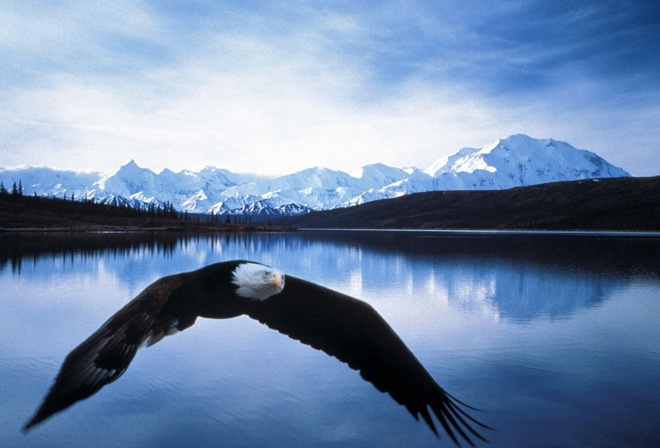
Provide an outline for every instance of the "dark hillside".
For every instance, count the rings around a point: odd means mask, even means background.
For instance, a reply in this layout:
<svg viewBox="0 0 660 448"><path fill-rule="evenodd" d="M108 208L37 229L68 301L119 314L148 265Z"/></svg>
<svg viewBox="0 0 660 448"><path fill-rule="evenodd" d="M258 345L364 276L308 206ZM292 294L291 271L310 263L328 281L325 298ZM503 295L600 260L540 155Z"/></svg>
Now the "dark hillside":
<svg viewBox="0 0 660 448"><path fill-rule="evenodd" d="M69 231L88 231L111 230L117 231L132 230L161 230L207 232L223 231L290 230L261 225L253 225L246 222L238 223L229 223L217 216L190 216L176 212L171 205L162 208L152 207L137 209L123 205L113 205L96 203L92 201L76 201L67 199L24 196L19 193L10 194L6 191L0 194L0 231L35 231L46 230Z"/></svg>
<svg viewBox="0 0 660 448"><path fill-rule="evenodd" d="M645 231L660 230L660 176L647 178L620 178L563 182L493 191L444 191L420 193L387 200L376 201L350 208L318 212L274 222L312 228L382 228L405 229L489 229L554 230L628 230Z"/></svg>

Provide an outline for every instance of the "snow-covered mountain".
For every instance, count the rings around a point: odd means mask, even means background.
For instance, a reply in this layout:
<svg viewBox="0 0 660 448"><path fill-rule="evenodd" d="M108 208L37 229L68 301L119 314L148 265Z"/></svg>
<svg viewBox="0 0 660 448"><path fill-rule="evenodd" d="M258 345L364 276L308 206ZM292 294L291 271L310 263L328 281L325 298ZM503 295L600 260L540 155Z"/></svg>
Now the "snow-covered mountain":
<svg viewBox="0 0 660 448"><path fill-rule="evenodd" d="M25 194L86 198L106 202L151 203L162 204L168 202L179 210L195 213L271 215L307 213L312 210L324 210L355 205L379 199L391 198L411 193L436 190L468 190L503 189L549 182L596 178L630 176L627 172L610 164L594 153L577 149L567 143L549 139L537 139L518 134L497 141L482 148L464 148L451 156L441 158L425 170L414 168L399 169L380 164L367 165L353 174L317 167L275 178L253 175L235 174L223 169L207 167L198 172L184 170L176 173L166 169L159 173L139 167L133 160L111 173L65 171L42 167L34 168L0 169L0 180L9 190L14 182L21 182Z"/></svg>
<svg viewBox="0 0 660 448"><path fill-rule="evenodd" d="M502 189L550 182L597 178L630 176L627 172L610 164L594 153L577 149L567 143L550 139L536 139L518 134L499 140L480 149L470 148L463 148L455 154L438 160L430 167L424 171L434 178L435 189L446 190Z"/></svg>

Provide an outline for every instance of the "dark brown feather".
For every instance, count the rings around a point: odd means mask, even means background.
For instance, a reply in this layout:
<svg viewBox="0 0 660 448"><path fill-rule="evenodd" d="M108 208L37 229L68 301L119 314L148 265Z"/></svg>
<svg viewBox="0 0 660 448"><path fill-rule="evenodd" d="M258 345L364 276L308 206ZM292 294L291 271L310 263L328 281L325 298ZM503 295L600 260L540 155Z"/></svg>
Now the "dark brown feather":
<svg viewBox="0 0 660 448"><path fill-rule="evenodd" d="M192 326L198 317L229 318L245 314L292 338L328 354L347 364L378 389L389 394L418 420L420 415L435 434L439 435L432 414L455 443L462 439L472 445L472 437L484 440L472 426L488 427L470 417L464 409L469 407L450 396L436 382L385 320L367 303L307 281L287 275L284 288L280 293L261 301L237 296L232 273L245 260L214 264L198 270L167 277L156 281L120 310L67 356L53 385L40 408L23 429L26 430L78 401L90 396L117 379L125 372L140 346L154 344L166 336Z"/></svg>
<svg viewBox="0 0 660 448"><path fill-rule="evenodd" d="M167 328L172 328L175 317L163 318L161 312L171 293L183 283L184 276L174 276L161 279L152 284L110 318L95 332L77 347L66 357L54 383L41 406L24 428L26 430L71 405L94 394L104 386L118 379L126 370L133 359L139 347L150 337L161 338L161 333Z"/></svg>
<svg viewBox="0 0 660 448"><path fill-rule="evenodd" d="M346 295L298 278L287 276L285 289L279 294L264 301L253 301L247 309L246 314L273 329L336 358L358 371L364 379L372 383L378 390L388 393L417 419L421 415L433 432L439 435L429 411L433 413L454 442L459 443L457 433L472 446L471 436L484 440L468 421L484 428L488 428L469 416L461 407L461 403L454 399L441 388L385 320L368 304Z"/></svg>

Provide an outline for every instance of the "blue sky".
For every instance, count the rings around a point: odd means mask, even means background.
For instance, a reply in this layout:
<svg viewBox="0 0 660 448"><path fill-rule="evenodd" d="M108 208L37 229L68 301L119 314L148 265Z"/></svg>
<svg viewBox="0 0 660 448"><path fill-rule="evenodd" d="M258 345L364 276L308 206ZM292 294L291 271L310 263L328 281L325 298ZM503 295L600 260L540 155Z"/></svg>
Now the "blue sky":
<svg viewBox="0 0 660 448"><path fill-rule="evenodd" d="M209 165L236 171L283 175L315 165L351 171L370 163L426 168L439 158L466 146L480 147L511 134L522 133L539 138L552 137L595 152L635 175L660 175L660 5L647 1L442 1L121 1L108 2L3 0L0 17L0 166L46 165L64 168L110 171L132 160L157 172L164 168L197 170Z"/></svg>

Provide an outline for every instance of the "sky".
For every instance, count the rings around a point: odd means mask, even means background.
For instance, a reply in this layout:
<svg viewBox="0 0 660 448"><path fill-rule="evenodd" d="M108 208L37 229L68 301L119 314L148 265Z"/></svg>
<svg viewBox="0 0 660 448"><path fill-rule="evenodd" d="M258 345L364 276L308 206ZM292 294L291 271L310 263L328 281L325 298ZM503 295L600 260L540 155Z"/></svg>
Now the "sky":
<svg viewBox="0 0 660 448"><path fill-rule="evenodd" d="M660 175L660 3L647 1L465 0L393 1L116 1L109 2L0 0L0 167L45 166L79 170L112 171L132 160L153 171L190 169L196 171L208 166L261 174L289 174L315 165L350 172L372 163L423 169L464 147L479 147L519 132L537 138L553 138L596 153L636 176Z"/></svg>

